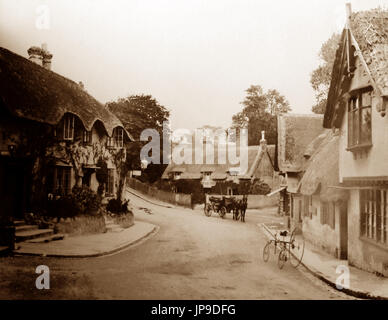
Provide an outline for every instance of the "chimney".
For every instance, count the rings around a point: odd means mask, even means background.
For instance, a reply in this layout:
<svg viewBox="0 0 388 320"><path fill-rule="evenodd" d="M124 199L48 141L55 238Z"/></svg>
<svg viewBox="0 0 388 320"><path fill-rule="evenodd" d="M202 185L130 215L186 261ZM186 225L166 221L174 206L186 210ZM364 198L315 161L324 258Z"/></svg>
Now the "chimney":
<svg viewBox="0 0 388 320"><path fill-rule="evenodd" d="M51 60L53 56L47 49L47 45L48 44L44 43L42 45L42 66L47 69L50 70L51 70Z"/></svg>
<svg viewBox="0 0 388 320"><path fill-rule="evenodd" d="M265 151L267 147L267 142L265 138L265 131L261 131L261 135L260 146L263 151Z"/></svg>
<svg viewBox="0 0 388 320"><path fill-rule="evenodd" d="M351 3L346 3L346 28L349 29L350 27L350 19L352 12Z"/></svg>
<svg viewBox="0 0 388 320"><path fill-rule="evenodd" d="M29 59L31 61L49 70L51 69L51 60L53 56L47 49L47 44L43 43L41 47L33 46L28 49Z"/></svg>
<svg viewBox="0 0 388 320"><path fill-rule="evenodd" d="M29 56L29 60L39 65L42 65L42 49L36 46L31 46L27 51Z"/></svg>

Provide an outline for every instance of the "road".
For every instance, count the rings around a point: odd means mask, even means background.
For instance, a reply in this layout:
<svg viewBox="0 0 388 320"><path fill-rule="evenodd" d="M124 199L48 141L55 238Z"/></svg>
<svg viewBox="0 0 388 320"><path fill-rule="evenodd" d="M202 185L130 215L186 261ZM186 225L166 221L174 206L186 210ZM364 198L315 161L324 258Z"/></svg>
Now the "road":
<svg viewBox="0 0 388 320"><path fill-rule="evenodd" d="M267 239L256 223L273 220L273 213L267 210L247 212L246 223L233 221L230 213L223 220L216 216L206 217L201 211L177 208L166 208L150 204L136 197L131 197L131 202L136 209L135 219L159 225L159 231L136 245L113 255L95 258L79 259L62 259L42 257L10 257L0 259L0 299L234 299L351 299L345 295L329 287L311 275L301 267L294 269L290 264L286 264L283 270L279 270L274 258L267 263L262 262L261 251ZM50 267L50 290L37 290L35 286L35 267L42 264Z"/></svg>

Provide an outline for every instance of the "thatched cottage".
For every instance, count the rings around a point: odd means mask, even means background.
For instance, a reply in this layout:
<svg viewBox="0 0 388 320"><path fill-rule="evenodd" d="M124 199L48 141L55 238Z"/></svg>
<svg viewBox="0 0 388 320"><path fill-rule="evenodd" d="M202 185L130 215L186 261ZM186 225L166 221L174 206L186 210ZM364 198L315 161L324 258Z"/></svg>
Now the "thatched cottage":
<svg viewBox="0 0 388 320"><path fill-rule="evenodd" d="M49 194L62 195L70 193L73 186L89 185L94 191L98 190L107 197L119 197L124 183L123 169L126 157L125 145L133 138L124 128L119 119L94 98L84 90L83 86L72 81L50 70L52 56L45 47L33 47L28 50L29 60L4 48L0 48L0 199L2 206L0 213L2 222L22 218L24 213L39 210Z"/></svg>
<svg viewBox="0 0 388 320"><path fill-rule="evenodd" d="M162 176L164 183L172 186L173 190L177 192L193 194L195 204L204 200L204 193L215 194L233 195L263 192L265 194L278 185L278 180L274 168L275 146L267 144L264 138L259 146L245 146L237 147L237 153L240 158L238 165L231 162L227 155L222 161L218 158L219 152L224 147L223 154L228 154L228 145L215 145L214 152L214 162L211 164L206 164L206 149L202 151L203 157L202 163L195 163L196 153L198 150L194 148L192 154L192 162L178 164L172 161L168 166ZM241 163L246 163L246 169L242 170ZM262 188L266 187L266 190L255 190Z"/></svg>
<svg viewBox="0 0 388 320"><path fill-rule="evenodd" d="M322 123L323 115L305 114L280 114L278 117L278 133L277 164L281 177L280 188L273 192L280 192L279 214L286 216L287 224L292 227L297 226L301 227L302 219L300 203L302 197L298 192L298 186L304 170L304 167L308 158L305 153L307 147L311 144L314 139L320 135L323 131Z"/></svg>
<svg viewBox="0 0 388 320"><path fill-rule="evenodd" d="M347 202L348 250L348 260L350 264L388 277L388 118L386 114L388 107L388 14L387 10L377 9L362 12L352 13L348 4L347 21L336 54L323 124L327 128L338 131L339 173L340 188L349 192L349 198Z"/></svg>

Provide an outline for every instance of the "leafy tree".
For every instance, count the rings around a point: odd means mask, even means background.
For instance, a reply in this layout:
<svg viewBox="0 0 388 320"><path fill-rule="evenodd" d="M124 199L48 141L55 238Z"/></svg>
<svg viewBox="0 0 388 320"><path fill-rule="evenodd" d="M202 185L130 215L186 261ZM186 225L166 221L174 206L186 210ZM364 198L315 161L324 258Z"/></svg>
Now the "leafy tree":
<svg viewBox="0 0 388 320"><path fill-rule="evenodd" d="M312 108L313 113L323 114L325 111L326 102L331 80L331 74L335 58L336 51L340 40L340 35L334 32L332 35L322 46L319 53L319 57L323 63L317 68L312 72L310 80L312 86L315 92L316 96L316 104Z"/></svg>
<svg viewBox="0 0 388 320"><path fill-rule="evenodd" d="M232 128L248 128L248 145L258 145L261 138L261 131L265 131L266 140L270 144L275 144L277 140L277 115L281 113L286 113L291 110L289 103L278 91L273 89L266 92L264 92L262 87L258 85L253 85L246 90L247 95L243 102L240 103L244 106L242 111L236 114L232 118Z"/></svg>
<svg viewBox="0 0 388 320"><path fill-rule="evenodd" d="M146 142L139 141L140 139L141 132L146 129L155 129L159 134L161 138L160 144L161 150L161 163L163 162L163 145L162 141L163 133L163 122L168 120L171 112L163 106L159 104L159 102L150 95L133 95L126 98L120 98L116 101L110 102L107 103L106 107L118 117L122 122L124 126L132 135L136 141L127 148L127 166L129 170L135 170L140 169L140 150ZM162 164L150 164L145 170L141 179L151 183L160 178L166 166Z"/></svg>

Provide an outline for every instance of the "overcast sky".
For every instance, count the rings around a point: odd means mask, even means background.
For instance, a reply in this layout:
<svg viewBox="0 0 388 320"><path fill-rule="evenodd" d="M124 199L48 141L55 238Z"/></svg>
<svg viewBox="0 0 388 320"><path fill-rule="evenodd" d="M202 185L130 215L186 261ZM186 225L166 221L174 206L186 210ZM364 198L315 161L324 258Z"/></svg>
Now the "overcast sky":
<svg viewBox="0 0 388 320"><path fill-rule="evenodd" d="M185 128L192 129L206 124L225 127L231 124L232 115L240 111L246 88L253 84L262 86L266 89L276 89L288 99L294 113L309 113L314 102L314 95L309 80L311 71L319 65L318 53L322 43L328 39L333 32L343 30L346 0L281 1L267 0L149 0L105 1L101 0L85 1L0 0L0 45L25 57L30 46L46 43L53 56L52 70L76 81L82 81L88 91L102 103L132 94L150 94L171 111L172 129ZM353 12L388 5L388 0L352 0ZM42 20L47 11L49 19Z"/></svg>

